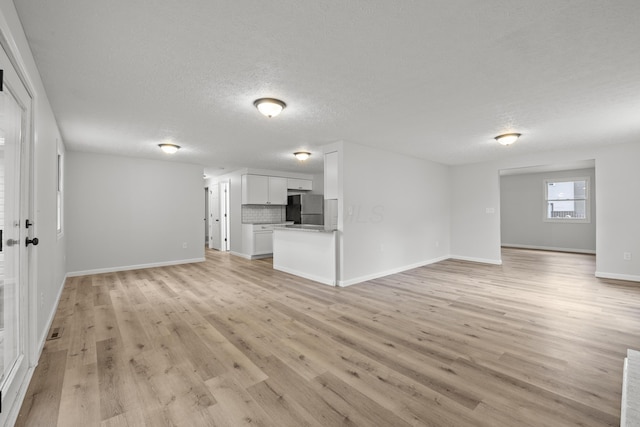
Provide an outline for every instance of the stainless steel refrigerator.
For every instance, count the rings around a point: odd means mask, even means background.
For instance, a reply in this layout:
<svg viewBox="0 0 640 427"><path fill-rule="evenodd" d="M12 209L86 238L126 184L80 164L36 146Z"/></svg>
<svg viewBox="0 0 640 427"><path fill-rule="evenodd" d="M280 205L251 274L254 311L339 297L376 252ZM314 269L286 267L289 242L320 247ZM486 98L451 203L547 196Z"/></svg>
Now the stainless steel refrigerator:
<svg viewBox="0 0 640 427"><path fill-rule="evenodd" d="M286 209L286 221L294 221L295 224L305 224L322 225L324 224L323 213L323 196L321 195L301 194L303 195L294 195L288 196L288 203Z"/></svg>

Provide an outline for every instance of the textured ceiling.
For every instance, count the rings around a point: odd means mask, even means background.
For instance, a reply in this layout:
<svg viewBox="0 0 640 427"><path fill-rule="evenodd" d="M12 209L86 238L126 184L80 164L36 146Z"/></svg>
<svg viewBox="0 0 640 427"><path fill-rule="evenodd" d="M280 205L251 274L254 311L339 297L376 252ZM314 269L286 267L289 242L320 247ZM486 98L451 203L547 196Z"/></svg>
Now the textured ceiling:
<svg viewBox="0 0 640 427"><path fill-rule="evenodd" d="M529 1L497 0L383 1L379 0L323 1L279 0L228 1L192 0L185 2L155 0L62 1L14 0L68 149L154 158L168 158L156 146L167 139L184 147L171 160L203 164L211 175L246 166L306 173L322 171L320 147L335 140L346 140L449 164L461 164L544 150L640 141L640 0L545 0ZM277 118L268 119L257 112L252 103L259 97L278 97L289 105ZM498 146L491 138L509 130L524 134L517 143L509 147ZM308 148L315 156L301 164L291 153Z"/></svg>

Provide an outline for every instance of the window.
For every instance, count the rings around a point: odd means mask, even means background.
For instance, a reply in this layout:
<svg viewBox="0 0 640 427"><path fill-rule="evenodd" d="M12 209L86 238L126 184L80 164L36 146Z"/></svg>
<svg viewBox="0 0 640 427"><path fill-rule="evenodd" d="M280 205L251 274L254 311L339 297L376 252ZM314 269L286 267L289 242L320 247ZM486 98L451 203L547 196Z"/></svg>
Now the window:
<svg viewBox="0 0 640 427"><path fill-rule="evenodd" d="M63 157L60 151L58 151L57 158L57 166L56 197L56 204L57 226L57 231L58 235L62 234L63 212Z"/></svg>
<svg viewBox="0 0 640 427"><path fill-rule="evenodd" d="M545 209L544 220L548 222L568 222L572 223L579 222L590 223L589 177L582 177L582 178L562 179L545 179L544 183L545 187Z"/></svg>

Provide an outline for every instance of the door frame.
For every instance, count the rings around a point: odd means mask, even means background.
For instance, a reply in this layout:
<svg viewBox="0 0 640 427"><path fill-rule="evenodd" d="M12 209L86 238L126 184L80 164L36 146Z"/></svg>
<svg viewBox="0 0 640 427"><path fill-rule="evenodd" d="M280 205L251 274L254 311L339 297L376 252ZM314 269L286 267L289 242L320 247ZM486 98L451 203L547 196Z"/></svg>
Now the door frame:
<svg viewBox="0 0 640 427"><path fill-rule="evenodd" d="M29 77L17 44L11 33L11 29L2 11L0 11L0 44L27 95L27 105L25 105L25 119L23 145L23 157L21 161L21 190L27 193L21 202L22 206L21 212L20 225L28 218L33 220L34 227L30 234L36 236L39 219L35 216L36 208L36 186L37 172L34 166L34 139L35 95L34 85ZM15 422L39 357L39 350L37 328L37 258L37 252L30 248L26 259L27 265L22 269L26 279L23 283L26 301L24 319L24 354L26 366L26 372L17 389L17 394L10 407L4 408L0 422L9 425ZM9 77L5 74L5 80Z"/></svg>
<svg viewBox="0 0 640 427"><path fill-rule="evenodd" d="M210 205L209 210L210 217L209 218L209 249L221 250L221 242L220 235L221 237L220 208L220 195L219 184L217 183L209 186L209 201Z"/></svg>
<svg viewBox="0 0 640 427"><path fill-rule="evenodd" d="M231 238L230 233L230 187L230 180L227 179L219 182L220 199L220 219L221 217L220 226L221 230L220 234L221 242L221 251L230 251L230 242Z"/></svg>
<svg viewBox="0 0 640 427"><path fill-rule="evenodd" d="M205 244L208 248L210 241L210 233L211 229L210 224L210 190L208 186L204 187L205 195L205 232Z"/></svg>

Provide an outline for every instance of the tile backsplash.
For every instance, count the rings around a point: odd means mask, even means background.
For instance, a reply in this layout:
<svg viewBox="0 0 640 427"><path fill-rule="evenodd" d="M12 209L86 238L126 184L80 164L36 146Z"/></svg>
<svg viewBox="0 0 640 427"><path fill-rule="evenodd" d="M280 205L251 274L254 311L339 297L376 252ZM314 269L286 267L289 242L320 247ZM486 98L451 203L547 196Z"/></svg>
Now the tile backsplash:
<svg viewBox="0 0 640 427"><path fill-rule="evenodd" d="M283 223L286 219L286 206L249 205L242 205L242 223L248 223L252 224L261 223Z"/></svg>

